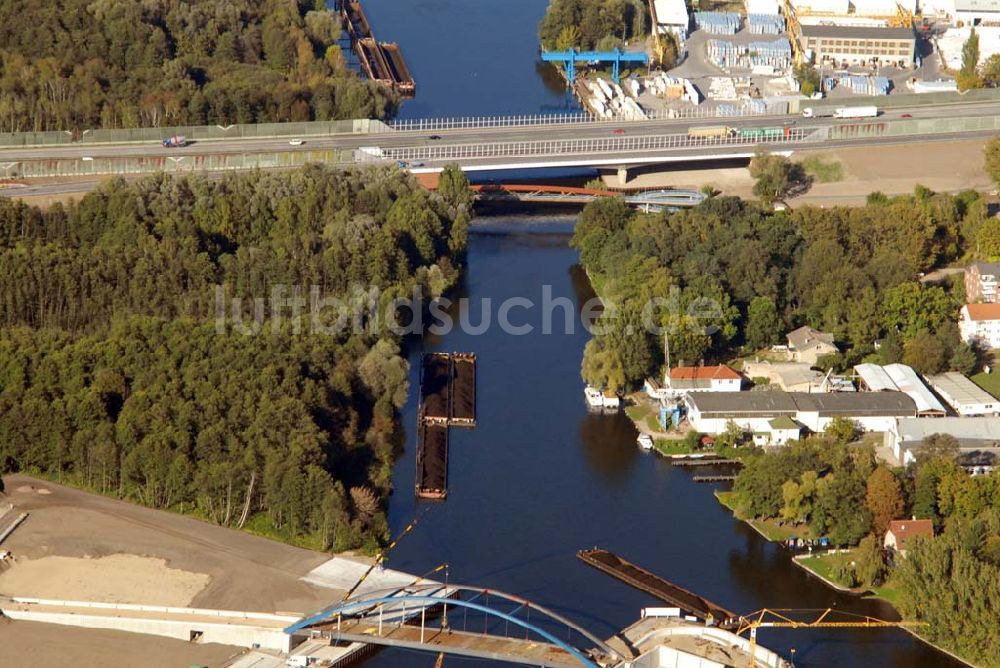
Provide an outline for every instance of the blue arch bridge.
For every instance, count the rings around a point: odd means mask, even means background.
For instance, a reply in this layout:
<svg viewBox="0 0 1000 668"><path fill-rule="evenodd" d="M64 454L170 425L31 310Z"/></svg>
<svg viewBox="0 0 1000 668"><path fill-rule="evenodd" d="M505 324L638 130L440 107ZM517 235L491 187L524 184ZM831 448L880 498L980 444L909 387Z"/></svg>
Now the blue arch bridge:
<svg viewBox="0 0 1000 668"><path fill-rule="evenodd" d="M414 585L406 588L371 592L329 607L286 628L285 632L326 638L335 643L361 642L555 668L614 666L627 660L620 652L558 613L517 596L492 589L431 583Z"/></svg>

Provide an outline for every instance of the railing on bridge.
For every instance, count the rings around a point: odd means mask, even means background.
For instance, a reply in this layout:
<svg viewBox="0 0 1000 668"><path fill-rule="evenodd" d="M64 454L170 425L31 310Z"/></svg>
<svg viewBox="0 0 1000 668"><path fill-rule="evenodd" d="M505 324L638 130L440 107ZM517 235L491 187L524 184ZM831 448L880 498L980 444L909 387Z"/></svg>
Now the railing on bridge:
<svg viewBox="0 0 1000 668"><path fill-rule="evenodd" d="M383 128L372 127L371 135L397 132L423 132L440 130L512 128L556 125L599 124L622 124L641 123L645 119L633 119L596 117L582 111L576 113L456 117L413 119L399 119L386 122ZM783 111L761 110L751 107L726 107L704 106L688 108L647 110L645 120L660 120L714 118L724 118L785 115Z"/></svg>
<svg viewBox="0 0 1000 668"><path fill-rule="evenodd" d="M825 138L825 128L789 128L787 134L767 138L762 141L758 138L738 136L714 137L692 137L686 134L627 136L585 139L548 140L475 144L443 144L413 147L386 148L381 151L381 158L404 161L443 160L470 158L519 157L574 154L579 155L602 154L705 147L747 146L762 144L785 144ZM372 160L377 157L365 154Z"/></svg>
<svg viewBox="0 0 1000 668"><path fill-rule="evenodd" d="M286 628L288 634L307 632L342 642L361 642L475 657L488 658L529 665L568 668L579 666L594 668L609 661L618 662L625 659L618 651L563 616L520 597L497 590L465 586L429 584L382 592L372 592L329 608Z"/></svg>

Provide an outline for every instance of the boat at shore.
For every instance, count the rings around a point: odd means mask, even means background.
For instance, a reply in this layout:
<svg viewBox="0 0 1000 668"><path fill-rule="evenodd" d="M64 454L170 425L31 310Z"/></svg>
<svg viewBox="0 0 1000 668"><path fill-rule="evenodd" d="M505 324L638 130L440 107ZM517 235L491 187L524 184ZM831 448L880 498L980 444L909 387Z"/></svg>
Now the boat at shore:
<svg viewBox="0 0 1000 668"><path fill-rule="evenodd" d="M585 388L585 396L588 408L598 410L604 407L603 398L603 393L599 390L588 385Z"/></svg>
<svg viewBox="0 0 1000 668"><path fill-rule="evenodd" d="M653 438L648 434L643 433L638 436L637 441L638 445L642 450L647 451L652 450L654 443Z"/></svg>

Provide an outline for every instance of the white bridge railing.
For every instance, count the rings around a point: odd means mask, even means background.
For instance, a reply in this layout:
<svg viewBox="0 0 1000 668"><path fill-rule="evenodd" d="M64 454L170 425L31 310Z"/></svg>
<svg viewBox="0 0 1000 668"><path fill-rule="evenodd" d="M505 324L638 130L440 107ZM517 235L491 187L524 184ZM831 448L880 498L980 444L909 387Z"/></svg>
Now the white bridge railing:
<svg viewBox="0 0 1000 668"><path fill-rule="evenodd" d="M825 139L827 128L790 128L786 134L748 136L692 137L686 134L610 137L606 138L501 142L478 144L447 144L412 147L383 148L380 156L367 155L368 160L381 158L402 161L440 160L471 158L526 157L575 154L580 155L609 154L704 147L750 146L761 144L780 144Z"/></svg>
<svg viewBox="0 0 1000 668"><path fill-rule="evenodd" d="M510 128L535 126L586 124L591 123L618 124L657 120L711 118L727 118L772 115L785 115L784 113L739 106L734 104L676 109L646 110L646 118L598 117L583 111L553 114L439 118L419 119L399 119L387 122L388 132L423 132L441 130ZM370 134L377 134L381 131L373 127Z"/></svg>

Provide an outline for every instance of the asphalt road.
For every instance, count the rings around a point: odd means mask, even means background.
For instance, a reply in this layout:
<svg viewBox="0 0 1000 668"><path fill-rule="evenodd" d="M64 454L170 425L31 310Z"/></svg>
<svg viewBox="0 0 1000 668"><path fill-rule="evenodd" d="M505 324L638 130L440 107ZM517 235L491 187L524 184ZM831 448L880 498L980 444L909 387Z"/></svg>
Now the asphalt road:
<svg viewBox="0 0 1000 668"><path fill-rule="evenodd" d="M304 143L299 146L289 145L289 138L204 140L179 148L165 148L157 143L93 144L77 144L46 147L23 147L0 149L0 164L36 160L132 157L192 157L210 155L281 152L303 152L323 150L351 150L368 146L396 148L441 144L454 145L562 139L589 139L623 135L630 136L684 134L691 127L709 125L725 125L733 127L763 127L794 123L796 127L817 127L841 122L829 118L807 119L797 116L755 116L747 117L581 123L568 125L528 126L509 128L488 128L401 132L378 134L351 134L303 137ZM973 104L924 106L894 109L880 115L881 120L898 120L905 113L914 119L945 118L956 116L992 116L1000 114L1000 102L988 102ZM439 135L441 140L430 140L430 135Z"/></svg>

